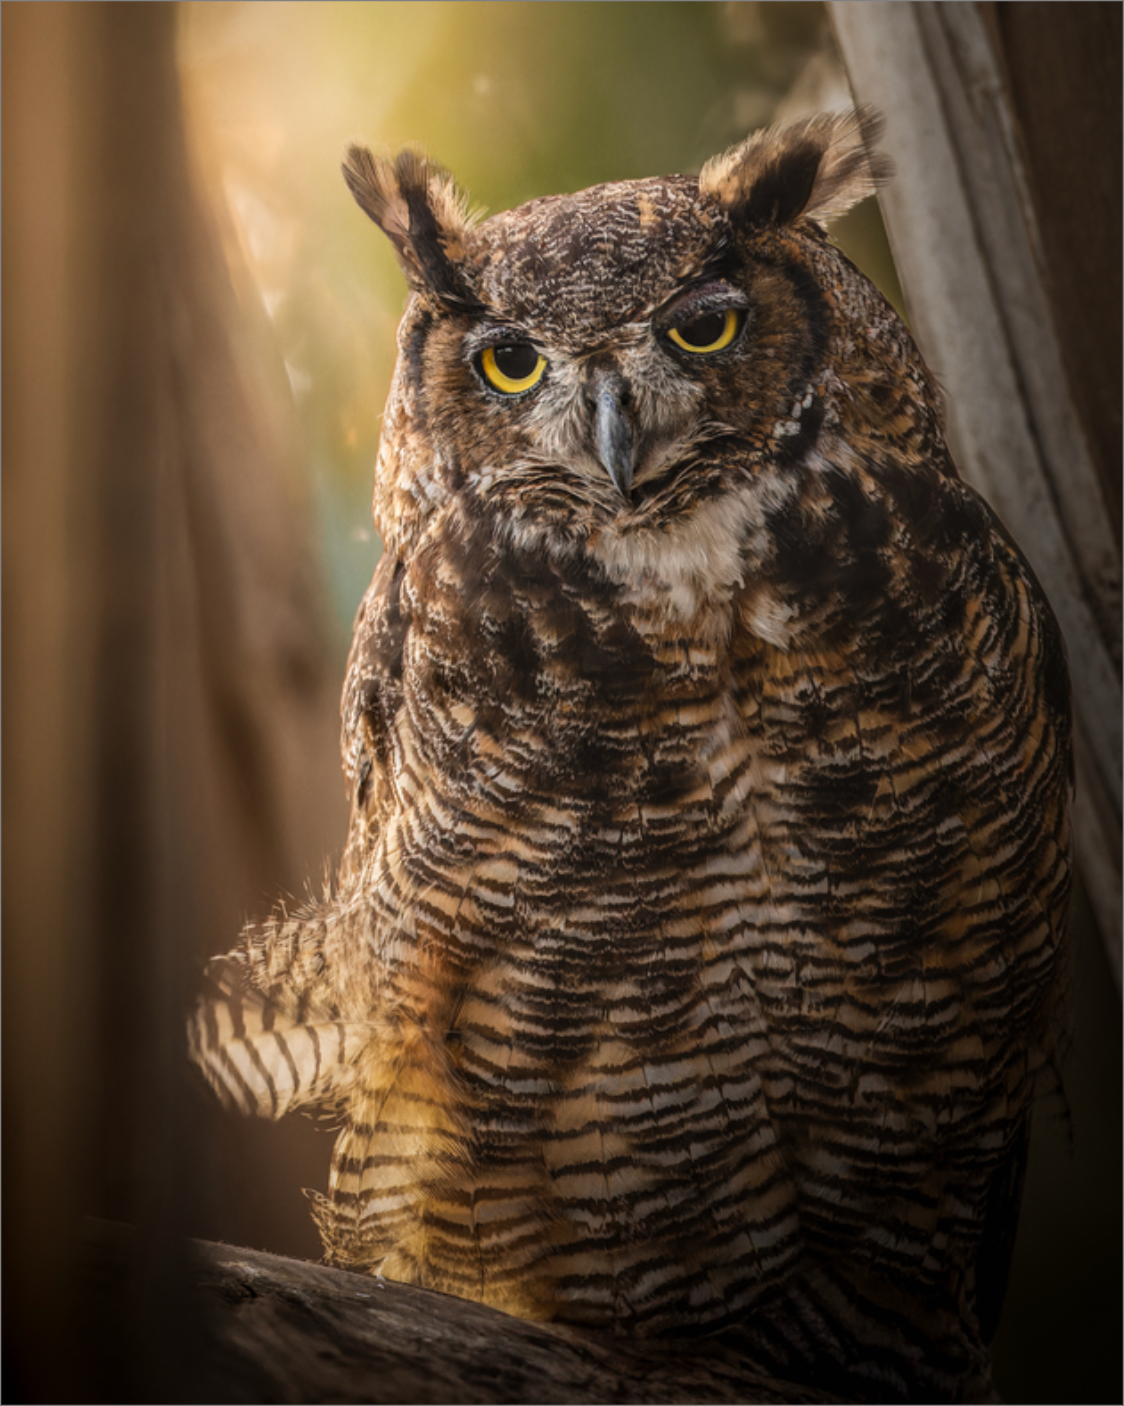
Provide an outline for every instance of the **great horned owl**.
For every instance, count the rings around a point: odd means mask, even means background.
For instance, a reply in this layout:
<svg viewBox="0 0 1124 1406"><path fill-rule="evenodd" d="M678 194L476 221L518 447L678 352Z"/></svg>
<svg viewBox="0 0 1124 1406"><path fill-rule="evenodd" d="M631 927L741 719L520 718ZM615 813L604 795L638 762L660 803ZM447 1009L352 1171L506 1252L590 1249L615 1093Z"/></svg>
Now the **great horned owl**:
<svg viewBox="0 0 1124 1406"><path fill-rule="evenodd" d="M377 463L374 515L386 549L358 614L343 700L343 755L352 808L348 846L323 902L248 928L192 1020L193 1055L221 1095L247 1114L325 1109L340 1121L328 1193L315 1204L327 1261L429 1286L520 1314L649 1337L731 1330L775 1372L871 1399L947 1399L981 1389L1004 1284L1035 1081L1053 1062L1069 877L1070 719L1063 641L1033 573L988 506L959 480L944 439L940 394L901 320L821 229L884 179L875 115L861 110L758 133L692 175L630 181L537 200L482 222L470 217L449 176L414 152L383 160L351 147L343 171L359 204L392 241L411 287Z"/></svg>

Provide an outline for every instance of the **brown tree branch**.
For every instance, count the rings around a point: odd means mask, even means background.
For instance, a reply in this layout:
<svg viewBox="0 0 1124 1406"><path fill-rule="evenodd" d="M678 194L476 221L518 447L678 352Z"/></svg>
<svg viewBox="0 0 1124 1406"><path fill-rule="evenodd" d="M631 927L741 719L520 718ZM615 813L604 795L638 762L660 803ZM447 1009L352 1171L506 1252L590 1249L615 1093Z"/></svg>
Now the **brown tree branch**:
<svg viewBox="0 0 1124 1406"><path fill-rule="evenodd" d="M194 1295L192 1330L196 1336L187 1377L180 1380L184 1400L191 1389L200 1399L236 1402L500 1403L505 1402L763 1403L826 1402L843 1399L767 1377L713 1339L636 1346L563 1327L527 1322L467 1301L415 1287L242 1248L191 1241L185 1263ZM102 1389L125 1400L131 1395L126 1320L118 1311L127 1302L141 1262L139 1237L125 1226L91 1220L85 1238L89 1301L98 1307Z"/></svg>

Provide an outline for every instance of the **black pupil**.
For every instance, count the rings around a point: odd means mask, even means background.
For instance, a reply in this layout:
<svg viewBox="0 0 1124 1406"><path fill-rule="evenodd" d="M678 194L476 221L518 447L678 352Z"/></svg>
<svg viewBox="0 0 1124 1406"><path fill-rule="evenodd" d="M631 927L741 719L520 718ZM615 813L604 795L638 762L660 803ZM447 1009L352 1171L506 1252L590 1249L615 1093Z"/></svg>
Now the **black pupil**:
<svg viewBox="0 0 1124 1406"><path fill-rule="evenodd" d="M513 380L522 380L531 375L537 367L539 358L536 350L528 344L497 345L493 352L496 367L505 376Z"/></svg>
<svg viewBox="0 0 1124 1406"><path fill-rule="evenodd" d="M726 311L717 311L700 316L680 328L680 335L690 346L701 347L709 346L720 338L726 326Z"/></svg>

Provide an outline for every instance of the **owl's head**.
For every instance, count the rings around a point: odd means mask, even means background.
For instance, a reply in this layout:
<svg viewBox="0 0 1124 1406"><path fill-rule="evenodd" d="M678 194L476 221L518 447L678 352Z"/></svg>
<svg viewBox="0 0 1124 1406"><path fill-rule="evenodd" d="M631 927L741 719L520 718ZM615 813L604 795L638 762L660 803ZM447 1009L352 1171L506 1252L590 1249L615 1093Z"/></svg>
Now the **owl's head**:
<svg viewBox="0 0 1124 1406"><path fill-rule="evenodd" d="M703 166L701 174L630 181L535 200L481 222L470 216L449 175L412 151L381 160L359 146L349 148L343 172L358 203L391 239L413 293L399 331L399 361L384 423L375 501L379 526L390 543L416 541L428 517L453 502L520 539L539 535L572 548L629 540L643 554L642 542L720 514L730 492L782 493L776 474L823 449L823 436L855 410L853 398L875 390L877 362L900 387L903 359L917 356L894 312L824 235L822 225L870 193L888 176L888 162L871 150L882 126L876 114L860 109L761 132Z"/></svg>

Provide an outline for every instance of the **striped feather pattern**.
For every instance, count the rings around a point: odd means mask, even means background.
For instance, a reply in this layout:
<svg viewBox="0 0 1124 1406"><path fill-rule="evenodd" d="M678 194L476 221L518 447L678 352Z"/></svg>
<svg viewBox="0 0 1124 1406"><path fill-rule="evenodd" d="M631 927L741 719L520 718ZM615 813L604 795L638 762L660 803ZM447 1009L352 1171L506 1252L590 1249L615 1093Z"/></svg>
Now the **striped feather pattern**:
<svg viewBox="0 0 1124 1406"><path fill-rule="evenodd" d="M1031 1100L1058 1060L1069 857L1069 712L1064 646L1033 575L986 505L958 480L944 445L938 393L899 320L786 194L763 227L737 225L756 200L732 153L708 178L629 183L542 202L429 242L410 267L459 258L409 305L380 449L375 512L387 546L357 619L343 702L343 755L353 803L349 839L333 892L312 912L250 928L192 1019L192 1053L222 1096L246 1113L327 1106L342 1120L327 1194L314 1205L328 1259L534 1316L645 1336L725 1332L768 1369L863 1399L961 1399L987 1390L987 1343L1004 1271L993 1248L1009 1244ZM716 269L745 291L747 333L726 360L684 371L659 340L660 318ZM627 500L599 465L581 379L595 373L573 347L606 347L627 383L637 466ZM495 325L532 339L551 366L541 390L501 405L472 371L472 341ZM773 183L832 130L823 121L761 166ZM412 167L379 168L379 200L402 209L423 195L395 190ZM436 220L457 218L447 190Z"/></svg>

